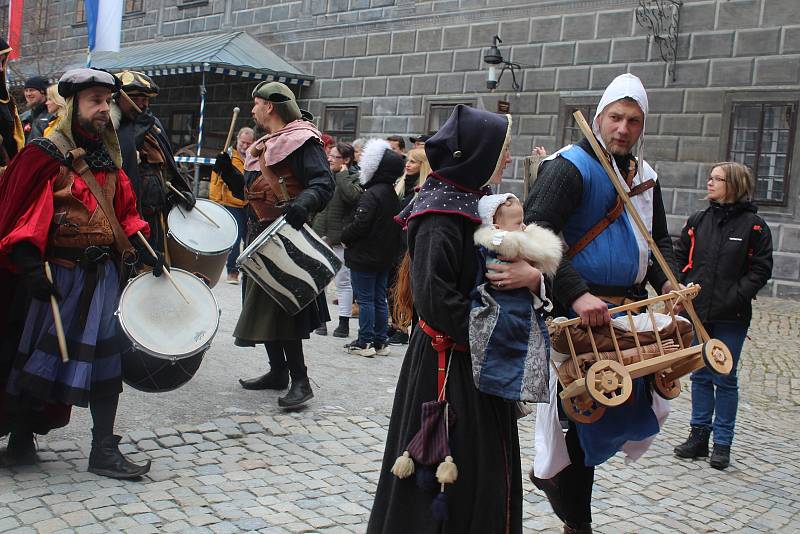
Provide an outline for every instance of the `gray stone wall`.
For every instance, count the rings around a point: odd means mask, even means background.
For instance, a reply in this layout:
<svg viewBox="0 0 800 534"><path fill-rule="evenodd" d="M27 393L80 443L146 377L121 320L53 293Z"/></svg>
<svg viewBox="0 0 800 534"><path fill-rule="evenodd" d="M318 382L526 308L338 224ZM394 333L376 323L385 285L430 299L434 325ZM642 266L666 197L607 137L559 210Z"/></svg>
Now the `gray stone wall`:
<svg viewBox="0 0 800 534"><path fill-rule="evenodd" d="M687 215L706 204L702 199L710 164L725 157L731 100L745 91L757 100L777 93L797 101L800 87L800 7L797 0L686 0L682 9L676 77L674 81L647 32L637 25L634 15L636 0L213 0L202 2L144 0L144 13L128 15L124 22L124 43L186 36L203 32L246 30L317 79L301 96L305 105L319 117L327 104L359 106L359 136L419 133L425 129L429 102L465 99L485 109L495 110L498 99L510 101L514 120L513 167L509 169L505 187L519 191L523 157L538 143L551 151L560 147L566 104L596 100L608 82L622 72L632 72L642 79L649 91L651 114L647 117L645 155L659 173L671 231L677 233ZM767 291L777 295L800 295L800 229L797 198L800 187L800 162L794 161L787 205L761 207L771 227L776 250L774 278ZM493 34L501 35L503 56L525 66L521 74L522 92L512 93L508 72L495 93L486 91L482 49L490 44ZM65 23L47 46L65 53L85 47L85 26L72 24L69 16L76 0L50 2ZM226 108L239 100L217 88ZM210 123L225 130L224 112Z"/></svg>

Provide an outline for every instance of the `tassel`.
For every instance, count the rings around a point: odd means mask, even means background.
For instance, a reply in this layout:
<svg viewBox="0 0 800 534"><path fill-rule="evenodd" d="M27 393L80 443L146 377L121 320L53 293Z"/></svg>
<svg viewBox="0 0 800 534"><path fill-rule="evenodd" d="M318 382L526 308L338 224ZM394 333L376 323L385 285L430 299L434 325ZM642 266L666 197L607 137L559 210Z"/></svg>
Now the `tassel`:
<svg viewBox="0 0 800 534"><path fill-rule="evenodd" d="M453 461L453 457L448 455L442 463L438 467L436 473L437 481L441 484L452 484L457 480L458 474L458 470L456 465Z"/></svg>
<svg viewBox="0 0 800 534"><path fill-rule="evenodd" d="M436 490L438 486L433 470L431 468L423 466L415 471L415 483L419 489L432 492Z"/></svg>
<svg viewBox="0 0 800 534"><path fill-rule="evenodd" d="M439 521L447 521L449 518L449 511L447 495L442 491L436 495L430 507L433 518Z"/></svg>
<svg viewBox="0 0 800 534"><path fill-rule="evenodd" d="M398 457L395 462L391 472L400 479L405 479L414 473L414 462L408 451L404 451L402 456Z"/></svg>

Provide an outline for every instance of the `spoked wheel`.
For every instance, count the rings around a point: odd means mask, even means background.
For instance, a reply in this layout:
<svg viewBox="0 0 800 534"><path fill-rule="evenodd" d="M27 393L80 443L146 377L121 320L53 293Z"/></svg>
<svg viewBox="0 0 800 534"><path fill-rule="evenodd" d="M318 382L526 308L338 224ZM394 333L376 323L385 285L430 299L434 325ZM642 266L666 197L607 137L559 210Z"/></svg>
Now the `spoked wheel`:
<svg viewBox="0 0 800 534"><path fill-rule="evenodd" d="M669 381L666 379L667 371L663 370L649 376L648 378L657 394L668 401L678 397L681 392L681 383L679 378Z"/></svg>
<svg viewBox="0 0 800 534"><path fill-rule="evenodd" d="M610 407L618 406L626 402L632 393L632 380L630 375L623 365L616 361L610 360L601 360L596 362L587 370L585 382L588 394L596 401L602 405Z"/></svg>
<svg viewBox="0 0 800 534"><path fill-rule="evenodd" d="M561 400L562 407L566 415L574 422L587 424L594 423L602 417L605 411L605 407L599 404L585 393L579 395Z"/></svg>
<svg viewBox="0 0 800 534"><path fill-rule="evenodd" d="M717 339L711 339L702 345L702 357L707 368L712 372L718 375L727 375L733 370L733 360L731 352L723 342Z"/></svg>

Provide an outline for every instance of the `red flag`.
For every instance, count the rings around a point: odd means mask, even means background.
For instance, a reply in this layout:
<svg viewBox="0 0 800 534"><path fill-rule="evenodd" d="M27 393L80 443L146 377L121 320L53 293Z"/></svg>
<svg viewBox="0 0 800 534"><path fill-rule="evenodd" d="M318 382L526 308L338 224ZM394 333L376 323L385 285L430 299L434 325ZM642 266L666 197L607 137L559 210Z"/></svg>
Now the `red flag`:
<svg viewBox="0 0 800 534"><path fill-rule="evenodd" d="M13 50L10 52L8 60L19 59L21 44L22 23L23 13L23 6L24 0L10 0L9 5L9 10L8 43Z"/></svg>

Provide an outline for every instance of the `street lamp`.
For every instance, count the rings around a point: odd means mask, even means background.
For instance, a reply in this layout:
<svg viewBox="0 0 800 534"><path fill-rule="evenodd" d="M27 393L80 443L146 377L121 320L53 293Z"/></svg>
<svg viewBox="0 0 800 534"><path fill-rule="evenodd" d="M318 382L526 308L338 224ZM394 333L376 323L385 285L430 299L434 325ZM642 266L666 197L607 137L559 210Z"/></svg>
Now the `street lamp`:
<svg viewBox="0 0 800 534"><path fill-rule="evenodd" d="M521 69L521 65L511 62L505 60L497 46L498 43L502 43L501 39L498 35L494 35L492 46L487 49L483 57L483 61L489 65L487 75L487 89L494 92L503 75L507 69L511 72L512 78L512 89L516 92L521 91L521 85L517 82L516 75L516 70ZM497 65L503 65L498 76L497 73Z"/></svg>

